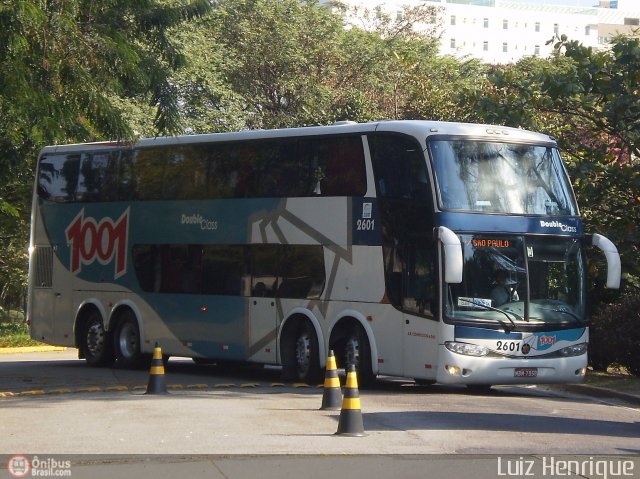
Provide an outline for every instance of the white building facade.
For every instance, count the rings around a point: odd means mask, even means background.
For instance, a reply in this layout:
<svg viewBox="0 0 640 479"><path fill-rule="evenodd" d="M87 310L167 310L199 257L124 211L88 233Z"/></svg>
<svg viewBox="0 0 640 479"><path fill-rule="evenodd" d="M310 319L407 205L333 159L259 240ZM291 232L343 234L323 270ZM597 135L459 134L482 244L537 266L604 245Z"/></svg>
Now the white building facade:
<svg viewBox="0 0 640 479"><path fill-rule="evenodd" d="M440 55L453 55L458 58L477 58L484 62L494 64L515 62L523 57L534 55L546 58L553 51L554 38L565 34L570 40L576 40L586 46L603 48L613 32L629 33L640 17L640 0L605 0L593 7L566 6L502 0L341 0L346 5L371 9L378 6L388 14L397 15L404 6L428 5L437 8L437 32L440 36ZM631 11L633 7L638 8L638 12Z"/></svg>

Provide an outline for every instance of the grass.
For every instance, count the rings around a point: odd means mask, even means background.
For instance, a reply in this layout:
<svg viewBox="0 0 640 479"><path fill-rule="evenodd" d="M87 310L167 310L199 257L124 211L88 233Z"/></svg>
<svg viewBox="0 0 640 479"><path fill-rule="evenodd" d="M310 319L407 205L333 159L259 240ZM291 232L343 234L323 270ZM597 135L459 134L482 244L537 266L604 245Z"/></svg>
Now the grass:
<svg viewBox="0 0 640 479"><path fill-rule="evenodd" d="M0 318L0 348L11 347L17 347L41 345L41 343L30 338L28 327L24 320L24 317L19 313L12 312L11 317L7 314L3 314Z"/></svg>
<svg viewBox="0 0 640 479"><path fill-rule="evenodd" d="M588 370L584 384L617 390L621 392L636 392L640 391L640 377L630 374L625 368L617 366L610 366L606 372L602 371L596 371Z"/></svg>

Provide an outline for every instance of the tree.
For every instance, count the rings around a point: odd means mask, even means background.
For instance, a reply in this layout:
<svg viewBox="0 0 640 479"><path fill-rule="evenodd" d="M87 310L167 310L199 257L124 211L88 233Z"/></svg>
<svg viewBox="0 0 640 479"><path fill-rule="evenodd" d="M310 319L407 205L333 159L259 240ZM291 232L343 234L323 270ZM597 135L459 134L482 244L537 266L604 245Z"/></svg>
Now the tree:
<svg viewBox="0 0 640 479"><path fill-rule="evenodd" d="M16 257L16 251L26 251L33 169L38 148L46 144L109 139L131 139L135 134L124 112L133 110L131 104L145 102L153 106L153 123L155 131L169 133L180 130L176 92L169 80L171 72L183 64L183 56L168 36L169 30L184 21L201 15L211 9L207 0L174 1L144 0L133 2L121 0L106 2L83 0L50 0L46 1L6 0L0 6L0 192L0 238L11 248L4 248L0 254L0 284L5 295L8 285L18 290L23 286L26 268L13 267L17 257L24 264L24 254Z"/></svg>

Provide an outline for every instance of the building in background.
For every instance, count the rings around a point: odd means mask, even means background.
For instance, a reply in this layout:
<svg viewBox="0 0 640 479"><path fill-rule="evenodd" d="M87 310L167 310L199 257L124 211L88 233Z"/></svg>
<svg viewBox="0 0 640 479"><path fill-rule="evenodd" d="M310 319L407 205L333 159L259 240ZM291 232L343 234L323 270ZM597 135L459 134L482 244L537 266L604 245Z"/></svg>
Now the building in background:
<svg viewBox="0 0 640 479"><path fill-rule="evenodd" d="M604 48L611 37L619 33L634 34L640 26L640 3L636 0L594 0L594 6L579 6L584 2L567 0L565 5L510 0L342 0L346 6L372 9L378 6L386 13L394 16L401 15L404 6L426 5L436 7L439 14L431 20L438 25L436 32L440 38L440 54L462 58L473 57L487 63L509 63L531 55L546 57L553 51L553 39L564 34L570 39L595 48Z"/></svg>

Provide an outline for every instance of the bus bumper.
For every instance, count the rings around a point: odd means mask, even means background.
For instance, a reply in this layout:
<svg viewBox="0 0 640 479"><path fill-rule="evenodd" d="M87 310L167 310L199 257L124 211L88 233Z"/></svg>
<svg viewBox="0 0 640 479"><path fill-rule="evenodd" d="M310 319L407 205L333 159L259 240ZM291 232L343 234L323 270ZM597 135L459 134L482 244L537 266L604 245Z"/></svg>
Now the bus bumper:
<svg viewBox="0 0 640 479"><path fill-rule="evenodd" d="M436 379L438 383L447 384L476 384L480 385L519 384L579 383L584 379L587 366L587 353L572 357L541 359L531 358L483 357L468 356L454 353L441 346L439 353L438 369Z"/></svg>

